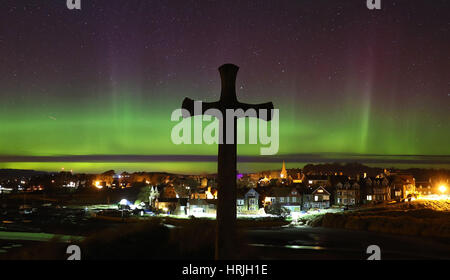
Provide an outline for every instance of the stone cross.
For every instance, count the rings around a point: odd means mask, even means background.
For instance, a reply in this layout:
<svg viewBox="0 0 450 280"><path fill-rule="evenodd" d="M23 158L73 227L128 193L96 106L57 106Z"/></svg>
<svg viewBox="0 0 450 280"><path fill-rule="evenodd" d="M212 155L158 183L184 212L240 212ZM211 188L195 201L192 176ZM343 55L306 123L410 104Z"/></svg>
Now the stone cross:
<svg viewBox="0 0 450 280"><path fill-rule="evenodd" d="M237 197L236 184L237 176L236 171L237 151L236 134L237 118L233 117L234 127L234 141L228 144L226 140L227 127L226 118L223 117L219 126L219 139L223 139L218 148L218 175L217 179L218 185L217 222L215 250L215 258L220 260L229 259L235 259L237 252L235 247L236 243L236 203ZM273 106L272 102L260 104L250 104L242 103L237 100L235 86L237 74L239 67L232 64L223 64L219 69L222 86L220 100L215 102L208 102L202 103L202 115L209 109L217 109L225 116L227 109L241 109L245 111L249 109L255 109L258 118L262 118L269 122L272 118ZM195 115L194 108L194 100L185 98L181 107L188 111L191 117ZM260 115L260 109L267 110L265 115Z"/></svg>

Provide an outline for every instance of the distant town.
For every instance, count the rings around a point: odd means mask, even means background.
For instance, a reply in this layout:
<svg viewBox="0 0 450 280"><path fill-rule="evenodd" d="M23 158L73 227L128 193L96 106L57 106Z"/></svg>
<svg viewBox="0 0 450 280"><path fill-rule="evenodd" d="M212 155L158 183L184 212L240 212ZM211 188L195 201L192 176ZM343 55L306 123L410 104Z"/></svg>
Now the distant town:
<svg viewBox="0 0 450 280"><path fill-rule="evenodd" d="M279 170L266 171L244 174L238 173L237 178L238 194L236 201L238 215L262 216L267 215L296 216L309 211L334 208L345 209L385 203L405 202L423 199L435 200L447 198L450 174L450 170L414 169L403 170L374 168L359 164L331 164L307 165L303 168L287 168L287 164L282 162ZM60 204L89 206L94 205L117 205L116 210L126 211L126 216L136 214L141 216L160 214L182 216L215 216L218 192L215 175L182 175L163 173L142 172L130 173L124 172L119 174L112 170L99 174L77 174L63 170L53 173L19 170L0 170L0 192L3 209L8 206L8 198L17 201L23 211L33 212L38 201L44 204Z"/></svg>

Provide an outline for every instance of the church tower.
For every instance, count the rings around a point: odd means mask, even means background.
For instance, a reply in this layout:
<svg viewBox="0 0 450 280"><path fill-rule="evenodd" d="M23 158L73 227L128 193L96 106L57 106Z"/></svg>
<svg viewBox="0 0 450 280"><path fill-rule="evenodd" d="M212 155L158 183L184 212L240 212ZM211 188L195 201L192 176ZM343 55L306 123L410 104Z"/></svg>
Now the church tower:
<svg viewBox="0 0 450 280"><path fill-rule="evenodd" d="M282 169L280 174L280 178L283 179L287 179L287 173L285 165L285 163L283 160Z"/></svg>

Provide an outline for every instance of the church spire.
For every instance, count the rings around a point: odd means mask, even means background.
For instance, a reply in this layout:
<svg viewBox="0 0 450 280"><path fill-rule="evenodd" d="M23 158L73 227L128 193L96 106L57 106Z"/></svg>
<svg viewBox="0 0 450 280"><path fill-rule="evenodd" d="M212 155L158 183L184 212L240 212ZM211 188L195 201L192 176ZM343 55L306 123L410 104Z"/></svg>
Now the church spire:
<svg viewBox="0 0 450 280"><path fill-rule="evenodd" d="M285 161L283 161L282 168L280 175L280 176L282 179L286 179L287 177L287 173L285 163Z"/></svg>

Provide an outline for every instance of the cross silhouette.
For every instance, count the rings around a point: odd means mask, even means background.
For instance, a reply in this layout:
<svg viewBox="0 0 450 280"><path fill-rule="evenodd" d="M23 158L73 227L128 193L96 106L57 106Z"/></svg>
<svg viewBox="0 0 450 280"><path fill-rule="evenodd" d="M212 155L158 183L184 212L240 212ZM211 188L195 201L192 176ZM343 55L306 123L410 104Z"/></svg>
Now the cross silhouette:
<svg viewBox="0 0 450 280"><path fill-rule="evenodd" d="M215 259L235 259L236 253L235 247L236 241L236 202L237 196L236 186L237 134L236 136L237 117L233 118L234 131L233 135L234 139L233 143L228 143L227 138L227 118L223 117L219 126L219 139L223 139L218 148L218 181L217 225L215 249ZM202 115L209 109L218 109L225 117L227 109L241 109L245 111L253 108L256 112L256 117L271 121L273 110L272 102L260 104L250 104L242 103L237 100L235 86L237 74L239 67L232 64L225 64L219 67L222 86L220 100L215 102L208 102L202 103ZM194 108L194 101L189 98L185 98L181 107L189 112L191 117L196 114ZM260 115L261 109L269 113Z"/></svg>

